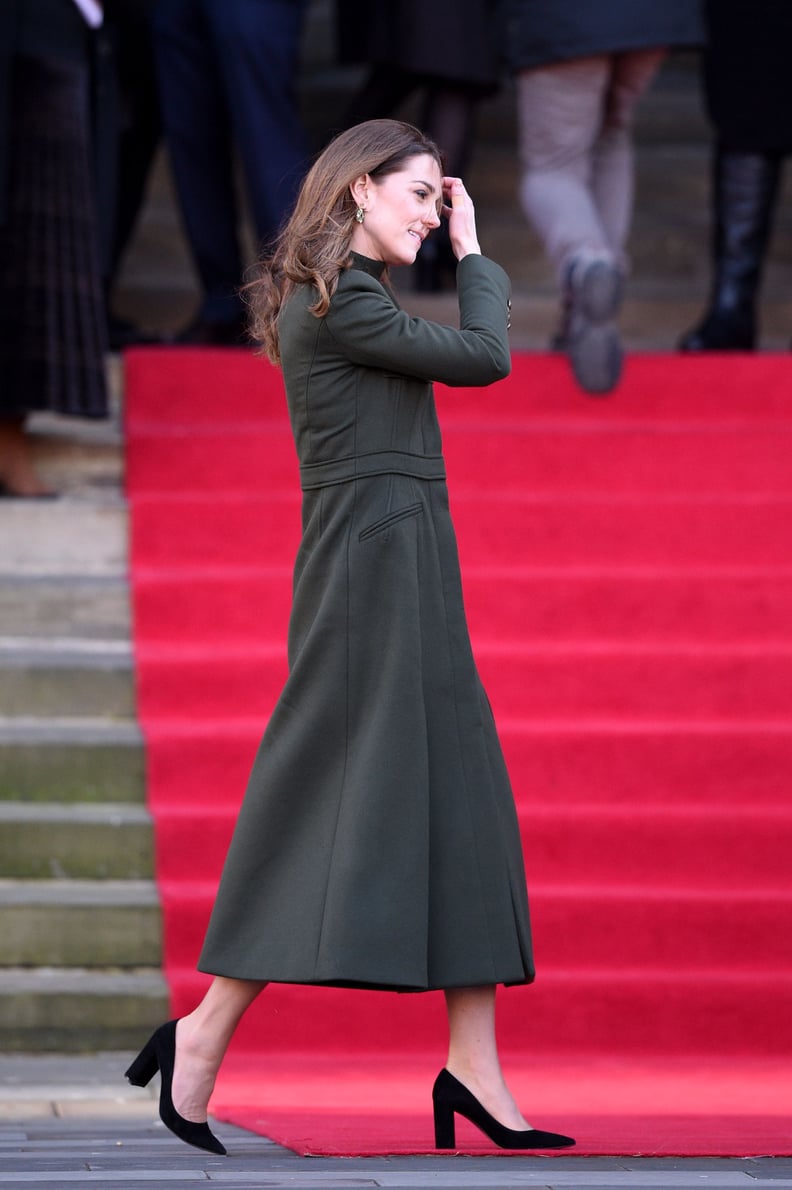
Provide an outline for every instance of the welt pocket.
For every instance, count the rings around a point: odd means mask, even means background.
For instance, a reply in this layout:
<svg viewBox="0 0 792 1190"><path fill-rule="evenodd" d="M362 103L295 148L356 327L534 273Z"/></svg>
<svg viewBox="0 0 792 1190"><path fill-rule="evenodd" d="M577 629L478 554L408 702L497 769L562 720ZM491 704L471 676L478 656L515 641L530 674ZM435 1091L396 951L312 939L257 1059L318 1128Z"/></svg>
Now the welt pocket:
<svg viewBox="0 0 792 1190"><path fill-rule="evenodd" d="M419 502L394 511L368 526L360 532L358 540L362 542L385 531L405 519L422 514L425 506Z"/></svg>

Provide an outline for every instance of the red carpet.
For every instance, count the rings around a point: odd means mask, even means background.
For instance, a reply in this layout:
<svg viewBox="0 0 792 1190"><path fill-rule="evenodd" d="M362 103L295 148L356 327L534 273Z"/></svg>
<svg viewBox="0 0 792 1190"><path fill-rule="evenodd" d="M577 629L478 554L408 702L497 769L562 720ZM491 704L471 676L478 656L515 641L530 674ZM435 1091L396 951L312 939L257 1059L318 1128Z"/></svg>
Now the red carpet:
<svg viewBox="0 0 792 1190"><path fill-rule="evenodd" d="M633 1061L568 1059L535 1061L509 1059L509 1079L533 1124L561 1125L577 1138L577 1147L559 1155L726 1156L790 1153L789 1062L664 1059ZM426 1059L355 1057L338 1062L327 1056L290 1054L263 1061L260 1055L232 1059L214 1096L213 1115L273 1138L303 1154L346 1156L434 1153L429 1090L437 1069ZM459 1151L480 1156L499 1154L466 1120L456 1122Z"/></svg>
<svg viewBox="0 0 792 1190"><path fill-rule="evenodd" d="M574 389L562 360L518 356L511 379L489 390L439 391L438 396L474 646L501 730L523 825L540 978L533 988L504 991L498 1009L506 1063L536 1125L578 1133L580 1153L792 1154L787 1098L780 1089L792 1056L792 543L792 356L727 358L633 357L619 393L593 402ZM155 816L167 972L175 1014L191 1008L206 981L193 970L227 841L259 738L284 676L291 567L300 532L297 473L278 373L246 352L137 350L126 357L128 491L132 512L132 566L139 714L147 743L150 806ZM441 998L281 987L269 989L244 1020L213 1103L214 1112L310 1152L421 1152L429 1143L428 1086L442 1059L444 1032ZM397 1112L390 1122L391 1076L396 1054L402 1071Z"/></svg>

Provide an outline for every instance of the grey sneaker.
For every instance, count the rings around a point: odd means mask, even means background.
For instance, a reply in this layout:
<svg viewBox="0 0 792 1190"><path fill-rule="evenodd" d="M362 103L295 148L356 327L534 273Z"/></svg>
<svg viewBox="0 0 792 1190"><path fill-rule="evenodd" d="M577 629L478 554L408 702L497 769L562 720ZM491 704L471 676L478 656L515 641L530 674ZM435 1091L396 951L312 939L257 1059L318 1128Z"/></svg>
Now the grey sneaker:
<svg viewBox="0 0 792 1190"><path fill-rule="evenodd" d="M606 258L590 257L573 260L568 273L564 299L566 308L563 347L569 357L575 378L583 390L592 395L603 395L612 391L620 379L623 363L623 351L616 321L623 297L623 276L614 262Z"/></svg>

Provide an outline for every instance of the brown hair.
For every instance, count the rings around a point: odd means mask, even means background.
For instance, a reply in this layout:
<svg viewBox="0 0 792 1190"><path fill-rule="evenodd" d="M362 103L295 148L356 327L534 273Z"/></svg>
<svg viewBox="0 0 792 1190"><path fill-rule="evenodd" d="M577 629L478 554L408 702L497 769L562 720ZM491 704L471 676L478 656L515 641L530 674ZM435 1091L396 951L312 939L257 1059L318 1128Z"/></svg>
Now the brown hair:
<svg viewBox="0 0 792 1190"><path fill-rule="evenodd" d="M337 135L321 153L303 181L293 213L275 242L273 252L259 263L257 277L245 287L245 296L251 310L251 333L261 345L261 352L275 364L280 364L278 317L283 303L297 285L310 284L317 290L317 300L309 308L318 318L326 314L341 271L348 265L356 205L349 188L356 178L368 173L375 181L399 170L409 158L429 153L444 171L439 148L413 125L390 119L376 119L354 126Z"/></svg>

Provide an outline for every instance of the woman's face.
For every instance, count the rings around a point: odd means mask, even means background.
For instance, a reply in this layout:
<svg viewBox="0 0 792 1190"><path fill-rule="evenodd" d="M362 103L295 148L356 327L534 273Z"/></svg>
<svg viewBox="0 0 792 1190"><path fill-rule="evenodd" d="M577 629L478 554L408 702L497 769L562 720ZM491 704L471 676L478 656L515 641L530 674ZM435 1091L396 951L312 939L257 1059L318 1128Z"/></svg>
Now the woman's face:
<svg viewBox="0 0 792 1190"><path fill-rule="evenodd" d="M401 169L377 181L367 174L356 180L351 189L354 200L365 212L364 222L354 226L351 244L352 250L372 259L382 261L389 265L405 265L413 263L423 241L431 230L440 224L438 208L442 200L442 179L439 166L430 154L410 157Z"/></svg>

